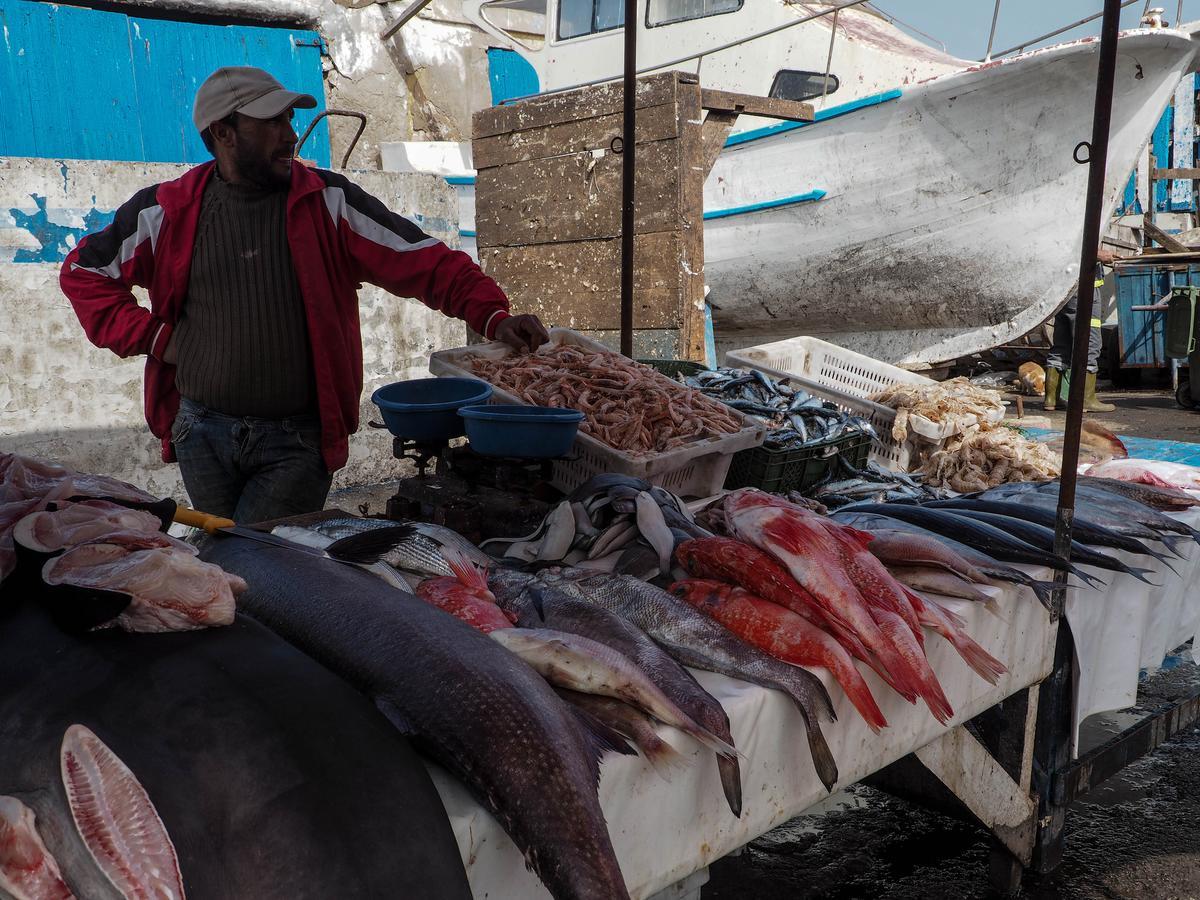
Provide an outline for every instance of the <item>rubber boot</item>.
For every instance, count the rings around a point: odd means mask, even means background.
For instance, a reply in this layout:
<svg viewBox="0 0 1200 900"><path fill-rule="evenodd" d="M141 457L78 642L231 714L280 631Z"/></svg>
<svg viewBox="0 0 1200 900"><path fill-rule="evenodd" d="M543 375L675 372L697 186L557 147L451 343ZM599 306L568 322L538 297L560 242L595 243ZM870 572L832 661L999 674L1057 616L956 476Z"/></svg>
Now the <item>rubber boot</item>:
<svg viewBox="0 0 1200 900"><path fill-rule="evenodd" d="M1055 368L1047 367L1045 381L1044 405L1043 407L1045 411L1055 411L1061 383L1061 371Z"/></svg>
<svg viewBox="0 0 1200 900"><path fill-rule="evenodd" d="M1093 372L1087 372L1085 381L1084 410L1088 412L1111 412L1116 409L1115 405L1103 402L1097 398L1096 393L1097 374Z"/></svg>

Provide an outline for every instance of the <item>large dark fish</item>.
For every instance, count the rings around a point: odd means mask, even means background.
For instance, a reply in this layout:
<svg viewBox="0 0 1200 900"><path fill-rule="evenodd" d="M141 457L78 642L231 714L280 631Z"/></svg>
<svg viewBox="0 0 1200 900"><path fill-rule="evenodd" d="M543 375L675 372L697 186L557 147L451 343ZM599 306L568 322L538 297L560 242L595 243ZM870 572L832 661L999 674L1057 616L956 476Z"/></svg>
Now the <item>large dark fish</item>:
<svg viewBox="0 0 1200 900"><path fill-rule="evenodd" d="M840 523L868 531L886 530L903 531L935 539L964 558L989 577L1029 587L1048 610L1052 603L1052 592L1057 586L1054 582L1036 580L1020 570L1004 564L974 548L944 535L930 531L910 522L879 514L839 510L831 514L831 518Z"/></svg>
<svg viewBox="0 0 1200 900"><path fill-rule="evenodd" d="M1086 518L1089 522L1103 526L1126 536L1142 540L1160 541L1172 549L1160 532L1141 523L1124 512L1078 493L1076 505L1076 515ZM968 496L974 499L996 502L1016 502L1028 507L1036 507L1056 514L1058 505L1057 492L1045 493L1034 489L1034 485L1013 484L1000 486L991 490Z"/></svg>
<svg viewBox="0 0 1200 900"><path fill-rule="evenodd" d="M967 544L998 560L1044 566L1069 572L1091 584L1104 583L1048 552L987 523L956 515L947 511L905 504L856 504L846 508L847 511L876 513L908 521L934 532L948 536Z"/></svg>
<svg viewBox="0 0 1200 900"><path fill-rule="evenodd" d="M501 824L554 897L564 900L605 900L628 897L597 797L600 755L613 746L592 729L534 671L491 639L455 618L356 569L318 558L235 538L208 541L201 555L247 580L248 588L239 598L240 608L344 678L372 699L392 724L435 760L452 771Z"/></svg>
<svg viewBox="0 0 1200 900"><path fill-rule="evenodd" d="M1086 479L1080 479L1077 485L1076 513L1082 513L1091 519L1098 520L1097 509L1104 509L1111 517L1125 517L1129 521L1152 529L1160 535L1164 532L1186 536L1200 543L1200 531L1122 494L1086 483ZM1044 482L1031 485L1002 485L978 496L990 499L998 499L1015 494L1021 495L1023 500L1029 492L1049 497L1056 505L1059 492L1058 482Z"/></svg>
<svg viewBox="0 0 1200 900"><path fill-rule="evenodd" d="M949 510L957 517L972 519L996 527L1012 536L1050 553L1054 553L1055 532L1052 528L1010 515L969 509L954 508ZM1120 561L1087 547L1079 541L1073 539L1070 544L1070 558L1075 562L1097 568L1129 574L1152 586L1159 587L1144 576L1154 570L1128 566Z"/></svg>
<svg viewBox="0 0 1200 900"><path fill-rule="evenodd" d="M93 731L132 772L149 796L174 847L189 900L295 897L471 897L458 846L423 760L368 701L346 683L259 624L241 615L229 626L209 631L147 635L110 630L81 637L64 633L23 593L12 614L0 617L0 795L15 796L36 812L38 831L80 900L121 900L82 842L68 805L59 758L68 729L79 724Z"/></svg>
<svg viewBox="0 0 1200 900"><path fill-rule="evenodd" d="M975 498L959 498L954 500L934 501L923 505L933 508L945 508L953 510L971 510L1022 519L1052 529L1056 526L1057 514L1041 506L1012 502L992 501ZM1168 565L1167 555L1155 550L1138 540L1093 522L1081 516L1075 516L1072 525L1072 538L1082 543L1122 550L1132 553L1150 556Z"/></svg>
<svg viewBox="0 0 1200 900"><path fill-rule="evenodd" d="M699 685L693 676L638 627L615 613L569 594L558 587L524 573L497 569L489 573L489 586L502 609L516 616L519 627L550 628L583 636L607 645L630 659L681 709L707 730L729 744L733 744L728 717L720 703ZM740 817L742 800L740 768L737 756L716 754L723 791L733 814Z"/></svg>
<svg viewBox="0 0 1200 900"><path fill-rule="evenodd" d="M820 717L823 712L831 721L835 718L831 701L823 684L806 670L782 662L747 643L719 624L671 594L630 576L595 575L587 571L563 569L543 571L538 577L562 587L579 598L617 613L645 632L684 665L715 672L784 692L796 703L805 722L812 759L818 775L828 790L837 782L837 767L820 729Z"/></svg>
<svg viewBox="0 0 1200 900"><path fill-rule="evenodd" d="M1161 511L1180 511L1196 506L1200 506L1200 502L1185 491L1175 487L1165 487L1096 476L1086 475L1086 485L1121 495Z"/></svg>
<svg viewBox="0 0 1200 900"><path fill-rule="evenodd" d="M948 509L952 511L987 513L1028 522L1054 531L1057 519L1057 513L1042 506L1010 502L992 501L975 498L959 498L951 501L937 501L925 504L929 507ZM1082 516L1076 516L1072 524L1072 542L1117 549L1136 554L1150 556L1171 568L1168 555L1152 548L1137 539L1093 522Z"/></svg>

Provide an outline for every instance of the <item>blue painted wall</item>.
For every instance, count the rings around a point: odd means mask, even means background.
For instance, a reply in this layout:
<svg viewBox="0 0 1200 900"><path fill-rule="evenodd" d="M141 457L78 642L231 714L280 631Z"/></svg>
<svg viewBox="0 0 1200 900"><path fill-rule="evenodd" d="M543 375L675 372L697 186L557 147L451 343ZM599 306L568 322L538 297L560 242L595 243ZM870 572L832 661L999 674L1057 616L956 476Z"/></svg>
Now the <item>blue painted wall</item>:
<svg viewBox="0 0 1200 900"><path fill-rule="evenodd" d="M243 26L220 26L144 18L25 0L0 0L0 156L19 156L194 163L211 159L191 121L192 103L197 87L215 69L224 65L254 65L268 70L288 88L309 93L318 98L318 110L296 110L296 129L299 134L325 105L319 35L310 31ZM324 119L309 138L302 155L328 167L330 158L328 130Z"/></svg>
<svg viewBox="0 0 1200 900"><path fill-rule="evenodd" d="M515 51L501 48L489 48L487 52L489 67L489 80L492 104L497 106L507 100L538 93L540 89L539 81L535 68Z"/></svg>
<svg viewBox="0 0 1200 900"><path fill-rule="evenodd" d="M1170 166L1170 149L1173 121L1173 108L1168 106L1163 116L1154 130L1151 141L1157 168L1166 168ZM1161 180L1155 183L1153 202L1155 211L1169 211L1169 181Z"/></svg>

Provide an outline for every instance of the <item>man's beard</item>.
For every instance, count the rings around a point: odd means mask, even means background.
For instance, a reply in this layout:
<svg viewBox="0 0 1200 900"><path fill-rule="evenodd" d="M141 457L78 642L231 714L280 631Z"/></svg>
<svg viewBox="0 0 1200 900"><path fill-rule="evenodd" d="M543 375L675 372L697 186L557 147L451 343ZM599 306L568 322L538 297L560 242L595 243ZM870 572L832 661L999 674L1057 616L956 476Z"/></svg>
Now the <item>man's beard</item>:
<svg viewBox="0 0 1200 900"><path fill-rule="evenodd" d="M238 170L242 178L264 189L287 189L290 185L291 176L290 167L287 175L281 175L273 169L271 160L252 153L246 145L239 139L235 147L235 157Z"/></svg>

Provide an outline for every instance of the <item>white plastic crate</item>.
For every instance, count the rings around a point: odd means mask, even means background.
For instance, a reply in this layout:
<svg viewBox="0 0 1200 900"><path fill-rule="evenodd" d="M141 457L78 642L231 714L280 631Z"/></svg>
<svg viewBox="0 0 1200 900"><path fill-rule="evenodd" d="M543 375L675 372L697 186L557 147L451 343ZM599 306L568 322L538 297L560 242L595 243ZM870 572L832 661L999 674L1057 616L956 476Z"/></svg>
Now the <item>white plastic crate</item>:
<svg viewBox="0 0 1200 900"><path fill-rule="evenodd" d="M734 434L700 441L662 453L635 455L617 450L586 434L578 433L572 450L573 458L553 461L552 485L567 493L596 474L615 473L638 477L682 496L706 497L717 493L722 487L735 452L760 445L765 438L766 427L730 410L744 422L744 427ZM504 357L512 352L506 345L494 342L432 353L429 368L433 375L478 378L470 370L466 356ZM611 352L600 343L568 329L554 328L550 330L551 345L567 343L590 349ZM525 405L525 401L497 387L492 397L503 402ZM676 390L683 390L680 384L659 373L653 373Z"/></svg>
<svg viewBox="0 0 1200 900"><path fill-rule="evenodd" d="M937 448L960 429L949 423L938 424L919 416L909 417L909 438L903 442L896 442L891 435L896 413L892 408L870 401L867 397L894 383L934 383L931 379L813 337L802 336L727 352L726 365L756 369L775 377L787 378L810 392L870 421L878 436L872 445L871 460L892 470L907 471L918 462L920 454Z"/></svg>

